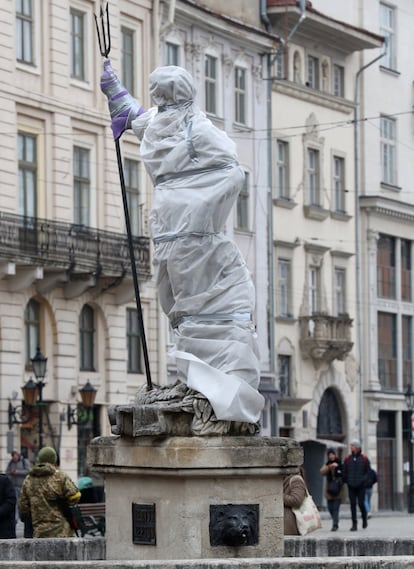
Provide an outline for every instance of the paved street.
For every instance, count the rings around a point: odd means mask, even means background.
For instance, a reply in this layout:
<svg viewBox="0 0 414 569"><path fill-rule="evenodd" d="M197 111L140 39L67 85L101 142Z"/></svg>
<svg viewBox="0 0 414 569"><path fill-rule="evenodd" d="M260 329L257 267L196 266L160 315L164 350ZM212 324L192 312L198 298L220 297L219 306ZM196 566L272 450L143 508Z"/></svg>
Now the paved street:
<svg viewBox="0 0 414 569"><path fill-rule="evenodd" d="M337 532L330 532L332 526L331 521L327 512L322 512L322 520L323 528L312 534L316 537L326 537L331 536L348 538L353 537L369 537L408 538L406 537L414 538L414 514L409 514L405 512L387 512L373 513L371 518L368 521L368 528L363 530L361 519L358 520L358 532L350 532L351 523L350 512L350 506L346 504L341 506L340 514L339 527Z"/></svg>

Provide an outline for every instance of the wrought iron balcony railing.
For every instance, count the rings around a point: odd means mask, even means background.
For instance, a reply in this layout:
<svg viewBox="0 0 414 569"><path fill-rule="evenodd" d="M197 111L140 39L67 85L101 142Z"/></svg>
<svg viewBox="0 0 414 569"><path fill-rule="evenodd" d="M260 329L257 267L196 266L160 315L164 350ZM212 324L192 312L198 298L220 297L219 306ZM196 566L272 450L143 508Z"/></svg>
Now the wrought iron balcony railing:
<svg viewBox="0 0 414 569"><path fill-rule="evenodd" d="M98 272L103 276L115 276L131 270L127 237L121 234L68 223L16 215L0 211L0 259L28 265L39 265L47 269L65 270L69 268L76 273L83 273ZM138 273L141 278L148 278L151 272L150 259L150 247L149 238L140 236L133 238L136 263Z"/></svg>

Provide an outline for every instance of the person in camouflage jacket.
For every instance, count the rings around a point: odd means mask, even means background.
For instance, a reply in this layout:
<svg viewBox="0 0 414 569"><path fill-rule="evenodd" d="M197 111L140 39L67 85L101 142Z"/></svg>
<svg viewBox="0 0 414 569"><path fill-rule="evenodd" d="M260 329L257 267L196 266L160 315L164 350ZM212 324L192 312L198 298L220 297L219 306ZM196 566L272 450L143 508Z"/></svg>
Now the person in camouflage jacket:
<svg viewBox="0 0 414 569"><path fill-rule="evenodd" d="M67 474L56 467L57 457L55 450L50 447L44 447L39 451L38 462L30 471L24 480L18 503L19 511L21 516L32 516L33 538L50 538L71 537L75 535L59 504L59 498L64 498L69 506L78 502L81 495L76 485Z"/></svg>

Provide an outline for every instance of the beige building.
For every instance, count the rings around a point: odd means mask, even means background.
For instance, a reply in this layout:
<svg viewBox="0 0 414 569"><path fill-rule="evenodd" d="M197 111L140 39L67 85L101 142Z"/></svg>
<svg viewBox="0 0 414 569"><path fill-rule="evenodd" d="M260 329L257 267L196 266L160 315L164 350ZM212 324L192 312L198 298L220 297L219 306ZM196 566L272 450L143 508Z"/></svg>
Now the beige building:
<svg viewBox="0 0 414 569"><path fill-rule="evenodd" d="M275 342L279 394L279 433L302 441L305 452L305 468L312 495L322 504L322 481L318 468L326 459L326 447L335 446L341 453L352 437L359 436L361 429L361 395L358 367L356 316L357 312L354 177L354 135L352 127L354 112L354 88L358 51L381 47L381 37L361 28L353 27L317 11L308 3L304 12L295 2L268 0L268 15L273 31L285 38L285 45L274 58L272 110L274 266L276 303Z"/></svg>

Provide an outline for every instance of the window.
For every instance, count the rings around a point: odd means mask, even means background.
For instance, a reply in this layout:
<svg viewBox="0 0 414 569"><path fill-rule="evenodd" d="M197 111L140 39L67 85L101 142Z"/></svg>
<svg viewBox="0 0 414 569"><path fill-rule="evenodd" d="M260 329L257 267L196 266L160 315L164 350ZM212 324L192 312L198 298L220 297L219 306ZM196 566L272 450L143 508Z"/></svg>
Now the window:
<svg viewBox="0 0 414 569"><path fill-rule="evenodd" d="M236 228L244 230L249 230L249 201L250 203L249 194L249 174L245 171L245 177L243 185L237 199L237 215Z"/></svg>
<svg viewBox="0 0 414 569"><path fill-rule="evenodd" d="M378 312L378 375L382 389L397 389L397 347L396 324L396 315L390 313Z"/></svg>
<svg viewBox="0 0 414 569"><path fill-rule="evenodd" d="M289 186L289 148L288 143L277 139L277 157L276 166L277 170L276 174L277 194L277 198L282 199L289 200L289 193L290 195Z"/></svg>
<svg viewBox="0 0 414 569"><path fill-rule="evenodd" d="M85 14L71 8L70 14L71 26L71 35L70 39L71 43L71 77L78 80L83 81L85 80Z"/></svg>
<svg viewBox="0 0 414 569"><path fill-rule="evenodd" d="M278 317L291 317L290 295L291 293L291 260L279 258L278 261L277 295Z"/></svg>
<svg viewBox="0 0 414 569"><path fill-rule="evenodd" d="M36 146L36 137L25 133L18 133L18 164L19 174L18 178L19 182L18 207L19 214L28 217L36 218L36 191L37 169Z"/></svg>
<svg viewBox="0 0 414 569"><path fill-rule="evenodd" d="M335 268L334 271L334 316L344 315L346 312L346 272L344 268Z"/></svg>
<svg viewBox="0 0 414 569"><path fill-rule="evenodd" d="M411 278L412 280L411 271L411 241L406 240L402 239L401 242L401 299L404 301L411 301Z"/></svg>
<svg viewBox="0 0 414 569"><path fill-rule="evenodd" d="M320 156L319 151L308 147L307 152L307 184L309 204L315 206L320 206Z"/></svg>
<svg viewBox="0 0 414 569"><path fill-rule="evenodd" d="M142 373L141 341L137 312L137 309L127 309L127 352L128 356L127 369L128 373Z"/></svg>
<svg viewBox="0 0 414 569"><path fill-rule="evenodd" d="M386 40L386 54L381 58L380 63L381 65L390 69L396 69L396 52L395 29L395 9L392 7L382 3L380 5L380 34L384 36Z"/></svg>
<svg viewBox="0 0 414 569"><path fill-rule="evenodd" d="M281 47L278 50L275 57L275 75L277 79L284 79L285 77L285 60L286 58L285 53L285 49Z"/></svg>
<svg viewBox="0 0 414 569"><path fill-rule="evenodd" d="M217 58L206 54L205 59L205 109L207 113L217 114Z"/></svg>
<svg viewBox="0 0 414 569"><path fill-rule="evenodd" d="M396 267L395 244L395 238L385 235L380 235L377 244L377 293L379 297L395 299L396 297Z"/></svg>
<svg viewBox="0 0 414 569"><path fill-rule="evenodd" d="M125 183L130 220L131 230L132 234L136 236L140 235L141 227L139 196L139 164L136 160L125 159L124 164Z"/></svg>
<svg viewBox="0 0 414 569"><path fill-rule="evenodd" d="M320 312L320 271L319 267L310 267L308 276L309 280L308 286L309 288L309 307L310 315L316 314Z"/></svg>
<svg viewBox="0 0 414 569"><path fill-rule="evenodd" d="M319 59L313 56L308 56L307 81L307 86L315 89L319 89L320 87L319 61Z"/></svg>
<svg viewBox="0 0 414 569"><path fill-rule="evenodd" d="M340 213L345 213L346 209L345 202L345 161L342 157L334 156L333 159L333 186L334 208L335 212Z"/></svg>
<svg viewBox="0 0 414 569"><path fill-rule="evenodd" d="M291 355L278 355L278 369L279 389L280 395L284 397L289 397L291 393L290 394L291 372Z"/></svg>
<svg viewBox="0 0 414 569"><path fill-rule="evenodd" d="M74 223L76 224L88 226L89 222L90 213L89 209L90 205L90 189L91 183L89 170L90 154L89 150L78 147L74 147Z"/></svg>
<svg viewBox="0 0 414 569"><path fill-rule="evenodd" d="M37 348L40 344L40 304L36 301L32 299L29 302L26 307L24 316L25 326L26 345L25 362L26 367L31 368L31 359L35 356Z"/></svg>
<svg viewBox="0 0 414 569"><path fill-rule="evenodd" d="M179 46L175 44L168 42L167 42L165 47L166 55L166 65L173 65L178 66L179 64Z"/></svg>
<svg viewBox="0 0 414 569"><path fill-rule="evenodd" d="M81 312L79 323L80 345L80 371L94 371L94 338L95 334L94 323L94 310L88 305L84 305Z"/></svg>
<svg viewBox="0 0 414 569"><path fill-rule="evenodd" d="M412 317L403 315L402 318L402 341L403 363L403 387L408 385L412 385L413 378L412 373Z"/></svg>
<svg viewBox="0 0 414 569"><path fill-rule="evenodd" d="M333 66L333 95L340 97L344 97L345 93L344 84L344 67L335 63Z"/></svg>
<svg viewBox="0 0 414 569"><path fill-rule="evenodd" d="M17 61L32 64L34 63L33 44L33 30L34 26L33 17L33 11L32 0L16 0L16 55Z"/></svg>
<svg viewBox="0 0 414 569"><path fill-rule="evenodd" d="M235 122L242 124L246 124L246 101L247 97L246 76L246 69L236 66L235 69Z"/></svg>
<svg viewBox="0 0 414 569"><path fill-rule="evenodd" d="M135 61L134 40L134 32L128 28L122 27L121 30L121 56L122 66L121 79L123 84L130 94L134 95L135 89L135 69L136 65Z"/></svg>
<svg viewBox="0 0 414 569"><path fill-rule="evenodd" d="M380 121L381 153L381 162L382 182L392 185L396 185L396 121L387 117L382 116Z"/></svg>

